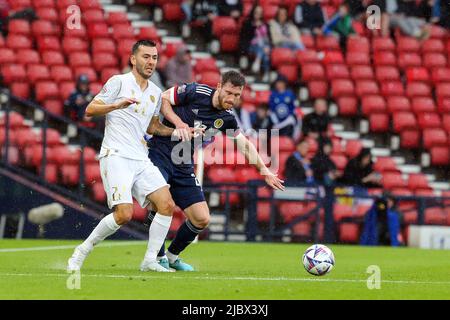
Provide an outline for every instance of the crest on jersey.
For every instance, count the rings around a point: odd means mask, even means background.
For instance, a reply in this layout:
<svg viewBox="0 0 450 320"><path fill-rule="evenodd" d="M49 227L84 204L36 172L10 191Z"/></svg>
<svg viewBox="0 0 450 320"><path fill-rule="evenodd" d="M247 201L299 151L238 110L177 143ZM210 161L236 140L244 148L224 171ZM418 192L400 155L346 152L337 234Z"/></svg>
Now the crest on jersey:
<svg viewBox="0 0 450 320"><path fill-rule="evenodd" d="M224 120L222 119L216 119L214 122L214 126L216 129L220 129L223 125L224 124Z"/></svg>
<svg viewBox="0 0 450 320"><path fill-rule="evenodd" d="M150 97L151 102L154 103L155 103L156 99L152 94Z"/></svg>

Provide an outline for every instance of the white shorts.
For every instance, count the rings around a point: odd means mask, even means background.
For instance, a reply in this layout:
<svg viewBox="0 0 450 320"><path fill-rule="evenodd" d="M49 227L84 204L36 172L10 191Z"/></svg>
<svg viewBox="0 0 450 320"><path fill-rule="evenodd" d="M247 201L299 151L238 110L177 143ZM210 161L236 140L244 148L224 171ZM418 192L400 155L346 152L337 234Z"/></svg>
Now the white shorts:
<svg viewBox="0 0 450 320"><path fill-rule="evenodd" d="M100 167L102 180L107 197L108 205L110 209L119 204L126 203L133 204L132 198L135 198L141 207L145 208L149 203L147 196L153 192L165 186L169 186L156 166L149 159L145 160L136 160L124 158L116 155L111 155L100 158Z"/></svg>

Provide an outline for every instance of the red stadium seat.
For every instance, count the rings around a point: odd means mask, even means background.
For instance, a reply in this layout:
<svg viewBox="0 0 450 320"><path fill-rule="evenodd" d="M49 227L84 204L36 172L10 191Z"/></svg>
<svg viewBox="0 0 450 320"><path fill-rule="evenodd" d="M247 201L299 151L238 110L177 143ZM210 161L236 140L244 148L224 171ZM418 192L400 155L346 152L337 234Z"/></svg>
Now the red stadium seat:
<svg viewBox="0 0 450 320"><path fill-rule="evenodd" d="M73 91L75 88L75 82L71 81L63 81L65 82L61 82L59 86L60 90L61 99L66 100Z"/></svg>
<svg viewBox="0 0 450 320"><path fill-rule="evenodd" d="M8 1L10 6L12 10L19 10L32 7L32 4L30 0L17 0L13 1Z"/></svg>
<svg viewBox="0 0 450 320"><path fill-rule="evenodd" d="M121 74L120 70L117 68L104 68L101 73L101 81L102 83L106 83L112 76Z"/></svg>
<svg viewBox="0 0 450 320"><path fill-rule="evenodd" d="M439 68L443 68L447 66L447 60L445 56L445 55L438 53L428 53L424 55L423 60L423 66L428 69Z"/></svg>
<svg viewBox="0 0 450 320"><path fill-rule="evenodd" d="M142 39L147 39L152 40L158 42L160 42L160 37L157 32L157 29L154 27L142 27L144 28L140 28L139 34L139 38Z"/></svg>
<svg viewBox="0 0 450 320"><path fill-rule="evenodd" d="M64 109L63 102L59 99L51 98L53 99L43 101L42 103L45 109L48 111L61 116L64 114Z"/></svg>
<svg viewBox="0 0 450 320"><path fill-rule="evenodd" d="M349 66L362 65L369 65L371 64L370 60L370 56L366 53L360 52L348 52L346 56L346 61Z"/></svg>
<svg viewBox="0 0 450 320"><path fill-rule="evenodd" d="M435 68L432 70L431 77L431 78L434 83L445 82L450 82L450 68Z"/></svg>
<svg viewBox="0 0 450 320"><path fill-rule="evenodd" d="M386 97L397 96L403 96L405 92L403 85L401 81L383 81L381 84L381 94Z"/></svg>
<svg viewBox="0 0 450 320"><path fill-rule="evenodd" d="M37 9L36 10L36 14L39 18L40 19L52 22L53 23L59 23L59 15L57 10L53 8L39 8Z"/></svg>
<svg viewBox="0 0 450 320"><path fill-rule="evenodd" d="M61 181L62 185L74 186L78 184L79 182L79 169L78 165L73 165L65 164L60 167Z"/></svg>
<svg viewBox="0 0 450 320"><path fill-rule="evenodd" d="M65 61L64 57L60 51L45 51L41 53L42 57L42 62L47 65L50 66L61 65L65 65Z"/></svg>
<svg viewBox="0 0 450 320"><path fill-rule="evenodd" d="M419 52L420 50L420 42L416 39L409 37L402 37L398 39L397 40L397 50L400 52Z"/></svg>
<svg viewBox="0 0 450 320"><path fill-rule="evenodd" d="M76 52L69 55L69 63L72 68L81 67L90 67L92 63L91 58L89 54L85 52Z"/></svg>
<svg viewBox="0 0 450 320"><path fill-rule="evenodd" d="M236 181L236 177L235 172L233 169L225 167L211 167L208 172L208 178L214 183L234 182Z"/></svg>
<svg viewBox="0 0 450 320"><path fill-rule="evenodd" d="M40 52L51 50L57 51L61 51L61 47L60 40L58 37L54 36L43 36L37 38L37 42L38 48Z"/></svg>
<svg viewBox="0 0 450 320"><path fill-rule="evenodd" d="M97 182L93 184L92 183L91 188L92 196L95 202L104 203L106 200L106 195L102 182Z"/></svg>
<svg viewBox="0 0 450 320"><path fill-rule="evenodd" d="M33 4L35 8L55 8L55 1L53 0L33 0Z"/></svg>
<svg viewBox="0 0 450 320"><path fill-rule="evenodd" d="M72 70L67 66L52 66L50 70L51 78L58 83L59 83L63 81L72 81L73 79Z"/></svg>
<svg viewBox="0 0 450 320"><path fill-rule="evenodd" d="M59 92L57 84L53 82L49 81L43 81L41 82L37 82L35 86L36 98L37 101L40 102L50 98L58 98L59 96Z"/></svg>
<svg viewBox="0 0 450 320"><path fill-rule="evenodd" d="M337 38L333 36L318 36L316 39L316 46L317 50L322 51L339 51L341 50L339 44L339 42Z"/></svg>
<svg viewBox="0 0 450 320"><path fill-rule="evenodd" d="M98 82L94 82L89 85L89 87L91 92L95 95L97 95L102 90L103 86L103 84Z"/></svg>
<svg viewBox="0 0 450 320"><path fill-rule="evenodd" d="M302 75L302 79L305 81L316 80L321 80L325 79L325 71L322 65L317 63L311 63L309 64L304 64L302 67L301 71Z"/></svg>
<svg viewBox="0 0 450 320"><path fill-rule="evenodd" d="M421 132L416 129L405 129L407 130L403 130L400 134L400 145L402 148L409 149L414 149L419 147L420 143L420 133Z"/></svg>
<svg viewBox="0 0 450 320"><path fill-rule="evenodd" d="M279 204L279 210L280 214L282 217L284 222L287 223L291 222L292 220L296 218L304 215L310 211L306 203L302 202L283 202Z"/></svg>
<svg viewBox="0 0 450 320"><path fill-rule="evenodd" d="M446 98L450 98L450 82L446 83L440 83L436 85L435 91L437 98L445 97Z"/></svg>
<svg viewBox="0 0 450 320"><path fill-rule="evenodd" d="M416 97L412 99L411 100L411 108L413 112L417 114L421 113L430 112L432 113L436 111L436 107L434 101L431 97Z"/></svg>
<svg viewBox="0 0 450 320"><path fill-rule="evenodd" d="M349 37L347 41L347 52L361 52L369 54L370 50L370 44L368 38L360 37Z"/></svg>
<svg viewBox="0 0 450 320"><path fill-rule="evenodd" d="M444 53L445 51L445 46L442 40L438 39L427 39L422 43L422 47L421 48L423 53Z"/></svg>
<svg viewBox="0 0 450 320"><path fill-rule="evenodd" d="M345 64L344 57L340 51L327 51L324 56L322 60L322 63L326 65L331 64Z"/></svg>
<svg viewBox="0 0 450 320"><path fill-rule="evenodd" d="M389 157L378 157L373 167L375 171L380 172L384 174L384 172L395 172L399 173L399 170L393 158Z"/></svg>
<svg viewBox="0 0 450 320"><path fill-rule="evenodd" d="M340 97L336 100L339 110L339 114L342 116L353 116L357 114L358 108L358 102L357 98L353 97Z"/></svg>
<svg viewBox="0 0 450 320"><path fill-rule="evenodd" d="M164 19L168 21L180 21L184 19L184 14L179 4L177 3L165 3L162 8L163 10L164 15ZM217 19L217 18L218 17L214 18Z"/></svg>
<svg viewBox="0 0 450 320"><path fill-rule="evenodd" d="M390 113L394 113L400 111L410 111L411 109L410 103L409 99L403 96L390 96L388 97L387 98L387 111Z"/></svg>
<svg viewBox="0 0 450 320"><path fill-rule="evenodd" d="M3 79L4 84L9 84L13 82L26 81L27 79L27 74L25 69L23 65L15 64L10 64L6 65L1 66L1 72Z"/></svg>
<svg viewBox="0 0 450 320"><path fill-rule="evenodd" d="M298 72L298 68L297 65L280 65L277 70L279 74L285 76L289 83L294 84L299 80Z"/></svg>
<svg viewBox="0 0 450 320"><path fill-rule="evenodd" d="M11 49L17 50L26 49L32 49L32 40L28 37L24 35L18 34L9 34L6 39L6 46Z"/></svg>
<svg viewBox="0 0 450 320"><path fill-rule="evenodd" d="M34 83L39 80L50 80L50 74L48 66L41 64L36 64L32 65L28 65L27 68L27 72L28 80L32 83Z"/></svg>
<svg viewBox="0 0 450 320"><path fill-rule="evenodd" d="M428 82L430 78L429 74L427 69L423 67L408 67L406 71L406 78L408 83L411 82L417 81Z"/></svg>
<svg viewBox="0 0 450 320"><path fill-rule="evenodd" d="M219 68L217 66L216 61L215 59L211 57L212 58L208 58L200 59L196 60L196 62L194 66L194 71L197 73L205 72L206 71L219 72Z"/></svg>
<svg viewBox="0 0 450 320"><path fill-rule="evenodd" d="M382 96L374 95L369 95L367 96L362 96L361 103L361 110L364 116L365 115L369 115L373 113L384 113L386 110L386 103Z"/></svg>
<svg viewBox="0 0 450 320"><path fill-rule="evenodd" d="M434 128L432 129L424 129L423 132L423 144L424 148L429 149L436 146L444 146L448 145L448 140L446 132L442 129L438 128Z"/></svg>
<svg viewBox="0 0 450 320"><path fill-rule="evenodd" d="M419 126L421 129L434 128L441 128L442 126L441 120L438 114L436 113L422 113L418 115L418 122Z"/></svg>
<svg viewBox="0 0 450 320"><path fill-rule="evenodd" d="M446 225L447 221L447 217L445 211L441 208L437 207L434 207L430 208L426 208L424 214L425 214L424 219L426 224Z"/></svg>
<svg viewBox="0 0 450 320"><path fill-rule="evenodd" d="M118 49L117 48L114 40L109 38L100 38L98 39L93 39L92 42L92 52L95 53L99 53L104 52L109 53L114 52Z"/></svg>
<svg viewBox="0 0 450 320"><path fill-rule="evenodd" d="M64 29L64 36L67 37L73 38L76 37L80 38L85 39L87 35L87 31L85 26L86 25L82 24L77 28L69 28L65 25ZM65 24L66 19L67 18L61 18L64 16L61 14L60 18Z"/></svg>
<svg viewBox="0 0 450 320"><path fill-rule="evenodd" d="M436 166L448 166L450 163L450 148L448 147L442 146L438 146L436 147L432 147L430 151L431 159L431 165Z"/></svg>
<svg viewBox="0 0 450 320"><path fill-rule="evenodd" d="M393 114L392 122L394 131L398 133L408 129L416 129L417 127L417 122L415 117L413 113L407 112L401 111L403 112L397 112Z"/></svg>
<svg viewBox="0 0 450 320"><path fill-rule="evenodd" d="M90 184L92 184L98 181L101 181L101 177L99 164L97 163L92 163L90 164L86 164L85 169L85 183Z"/></svg>
<svg viewBox="0 0 450 320"><path fill-rule="evenodd" d="M10 87L11 93L15 96L16 96L23 99L29 99L30 97L30 84L23 82L15 82L10 85Z"/></svg>
<svg viewBox="0 0 450 320"><path fill-rule="evenodd" d="M409 98L418 97L427 97L431 96L431 90L430 86L424 83L420 82L411 82L406 85L406 94Z"/></svg>
<svg viewBox="0 0 450 320"><path fill-rule="evenodd" d="M103 10L99 9L92 9L84 11L82 16L86 24L89 26L93 24L100 23L105 23L105 18L103 12Z"/></svg>
<svg viewBox="0 0 450 320"><path fill-rule="evenodd" d="M408 178L408 188L412 190L421 189L428 189L429 187L428 180L425 174L419 173L415 173L417 174L410 174Z"/></svg>
<svg viewBox="0 0 450 320"><path fill-rule="evenodd" d="M356 65L351 68L351 78L356 81L357 80L373 80L374 78L374 73L372 67L367 65Z"/></svg>
<svg viewBox="0 0 450 320"><path fill-rule="evenodd" d="M352 206L347 204L344 204L337 202L334 204L333 212L335 221L338 222L344 218L348 218L353 217L353 213L354 214Z"/></svg>
<svg viewBox="0 0 450 320"><path fill-rule="evenodd" d="M15 34L27 36L30 36L31 32L31 28L30 24L27 20L19 19L13 19L8 22L8 30L9 34Z"/></svg>
<svg viewBox="0 0 450 320"><path fill-rule="evenodd" d="M22 49L24 50L19 50L16 52L16 56L18 61L22 62L23 65L34 64L40 64L41 60L40 56L38 52L32 49Z"/></svg>
<svg viewBox="0 0 450 320"><path fill-rule="evenodd" d="M100 71L105 68L109 68L116 67L118 66L118 62L116 58L113 53L95 53L93 56L93 67L98 71Z"/></svg>
<svg viewBox="0 0 450 320"><path fill-rule="evenodd" d="M121 12L119 11L115 12L113 11L108 13L107 21L109 25L124 24L128 23L130 22L128 18L128 16L126 12Z"/></svg>
<svg viewBox="0 0 450 320"><path fill-rule="evenodd" d="M235 34L224 34L220 36L220 44L221 52L234 52L238 50L239 42L239 35Z"/></svg>
<svg viewBox="0 0 450 320"><path fill-rule="evenodd" d="M350 243L357 243L359 240L359 228L358 224L354 223L341 223L339 226L339 239L341 242Z"/></svg>
<svg viewBox="0 0 450 320"><path fill-rule="evenodd" d="M381 83L384 81L395 81L400 80L400 76L399 71L396 67L388 66L380 66L375 69L376 79Z"/></svg>
<svg viewBox="0 0 450 320"><path fill-rule="evenodd" d="M7 48L0 48L0 65L7 65L16 62L16 55L14 52L14 50ZM33 59L35 59L35 57L30 57ZM27 51L30 50L32 49L27 49Z"/></svg>
<svg viewBox="0 0 450 320"><path fill-rule="evenodd" d="M356 82L356 93L359 97L363 97L369 95L378 95L379 93L379 89L378 84L374 81L366 80L363 80Z"/></svg>
<svg viewBox="0 0 450 320"><path fill-rule="evenodd" d="M324 98L328 97L328 89L329 91L328 82L326 81L310 81L309 83L308 81L308 86L309 96L312 98Z"/></svg>
<svg viewBox="0 0 450 320"><path fill-rule="evenodd" d="M308 63L316 63L320 62L320 60L318 56L318 53L314 50L307 49L302 51L297 51L296 55L298 64L302 65Z"/></svg>
<svg viewBox="0 0 450 320"><path fill-rule="evenodd" d="M135 31L133 27L131 25L127 24L119 24L113 26L112 35L112 36L115 40L119 42L123 39L131 39L135 40Z"/></svg>
<svg viewBox="0 0 450 320"><path fill-rule="evenodd" d="M375 52L373 57L373 61L375 66L379 66L383 65L388 66L396 66L397 62L396 56L394 53L385 51L387 52Z"/></svg>
<svg viewBox="0 0 450 320"><path fill-rule="evenodd" d="M332 154L330 157L332 161L333 161L337 168L339 170L343 171L348 162L348 160L346 156L341 154Z"/></svg>
<svg viewBox="0 0 450 320"><path fill-rule="evenodd" d="M331 64L326 66L326 73L328 78L331 79L348 79L350 76L349 71L346 65L342 64Z"/></svg>
<svg viewBox="0 0 450 320"><path fill-rule="evenodd" d="M212 31L215 36L218 37L223 34L228 34L237 32L238 27L234 19L230 17L216 17L213 21Z"/></svg>
<svg viewBox="0 0 450 320"><path fill-rule="evenodd" d="M294 55L293 51L287 48L273 48L271 52L271 62L273 67L276 68L281 65L286 64L295 64L296 62L295 53Z"/></svg>
<svg viewBox="0 0 450 320"><path fill-rule="evenodd" d="M383 173L382 182L383 186L387 189L400 188L405 188L407 187L407 183L402 177L401 173L395 172L385 172L387 173Z"/></svg>
<svg viewBox="0 0 450 320"><path fill-rule="evenodd" d="M385 113L374 113L369 115L369 119L370 131L372 132L376 132L380 133L385 132L389 130L389 115Z"/></svg>
<svg viewBox="0 0 450 320"><path fill-rule="evenodd" d="M88 35L91 39L102 38L109 38L110 36L108 25L105 23L97 23L90 25L87 31Z"/></svg>
<svg viewBox="0 0 450 320"><path fill-rule="evenodd" d="M404 69L408 67L419 67L422 65L421 56L416 53L400 53L399 56L398 60L398 64L400 68Z"/></svg>
<svg viewBox="0 0 450 320"><path fill-rule="evenodd" d="M346 150L345 152L346 154L350 159L356 157L360 152L363 147L363 145L361 141L359 140L348 140L346 143Z"/></svg>
<svg viewBox="0 0 450 320"><path fill-rule="evenodd" d="M59 28L58 30L57 25L49 21L43 20L37 20L32 23L31 28L32 33L34 37L45 36L54 36L58 34L59 32Z"/></svg>
<svg viewBox="0 0 450 320"><path fill-rule="evenodd" d="M343 96L354 96L355 92L355 89L352 81L348 80L332 80L332 96L335 98Z"/></svg>
<svg viewBox="0 0 450 320"><path fill-rule="evenodd" d="M268 22L275 17L279 6L278 5L268 4L263 4L263 19L267 22Z"/></svg>
<svg viewBox="0 0 450 320"><path fill-rule="evenodd" d="M302 34L301 37L303 39L301 39L306 49L305 51L310 50L315 50L315 38L311 35L306 34ZM297 53L304 52L302 51L297 51Z"/></svg>
<svg viewBox="0 0 450 320"><path fill-rule="evenodd" d="M99 1L97 0L79 0L78 2L82 10L85 11L92 9L101 9L102 7Z"/></svg>
<svg viewBox="0 0 450 320"><path fill-rule="evenodd" d="M383 51L394 51L396 46L395 45L394 41L389 37L385 38L379 37L375 38L373 38L372 45L373 50L374 52Z"/></svg>
<svg viewBox="0 0 450 320"><path fill-rule="evenodd" d="M86 40L76 37L64 37L62 41L62 46L63 50L66 55L76 52L87 52L88 48L88 43Z"/></svg>
<svg viewBox="0 0 450 320"><path fill-rule="evenodd" d="M199 75L199 79L198 82L206 84L215 88L220 81L220 74L216 72L211 72L207 71L209 72L205 72Z"/></svg>
<svg viewBox="0 0 450 320"><path fill-rule="evenodd" d="M75 80L79 78L82 75L86 75L91 83L97 81L97 74L93 68L89 67L77 67L73 69L74 78Z"/></svg>

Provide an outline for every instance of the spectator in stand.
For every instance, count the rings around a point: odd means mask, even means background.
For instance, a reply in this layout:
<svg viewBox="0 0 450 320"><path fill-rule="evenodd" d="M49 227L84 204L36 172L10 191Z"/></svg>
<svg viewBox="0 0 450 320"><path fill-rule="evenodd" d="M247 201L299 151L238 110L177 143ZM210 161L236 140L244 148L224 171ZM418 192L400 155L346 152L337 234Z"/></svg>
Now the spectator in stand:
<svg viewBox="0 0 450 320"><path fill-rule="evenodd" d="M409 36L414 37L421 40L426 39L429 35L430 31L430 27L427 23L425 18L422 16L419 17L421 8L417 5L416 1L406 0L394 0L388 1L384 0L386 1L386 11L390 13L389 18L389 28L399 28L405 35ZM429 12L430 16L431 16L431 11Z"/></svg>
<svg viewBox="0 0 450 320"><path fill-rule="evenodd" d="M96 128L99 124L91 117L86 117L85 112L87 106L95 96L90 90L89 85L89 78L85 75L80 75L77 81L76 88L71 94L65 102L66 110L66 114L69 118L78 123L86 127L92 128Z"/></svg>
<svg viewBox="0 0 450 320"><path fill-rule="evenodd" d="M378 173L373 170L373 163L371 157L370 149L364 148L360 151L359 155L349 161L346 166L344 172L342 179L343 183L351 186L362 187L376 187L380 186L381 177Z"/></svg>
<svg viewBox="0 0 450 320"><path fill-rule="evenodd" d="M269 130L272 128L272 124L270 119L268 106L265 104L258 106L254 112L250 113L250 118L253 130L258 130L262 129Z"/></svg>
<svg viewBox="0 0 450 320"><path fill-rule="evenodd" d="M316 154L311 161L311 167L314 173L314 177L316 182L326 186L332 186L337 178L337 168L334 162L331 160L330 155L332 151L332 145L331 140L325 139L319 144L319 148Z"/></svg>
<svg viewBox="0 0 450 320"><path fill-rule="evenodd" d="M295 25L299 28L302 33L309 33L317 35L322 35L322 27L325 22L325 18L324 13L320 4L317 0L307 0L303 2L296 5L294 16L294 21Z"/></svg>
<svg viewBox="0 0 450 320"><path fill-rule="evenodd" d="M304 137L308 136L317 140L320 142L321 139L328 136L328 128L330 121L328 114L328 108L327 103L325 99L316 99L314 103L314 111L308 114L303 118L302 131Z"/></svg>
<svg viewBox="0 0 450 320"><path fill-rule="evenodd" d="M209 43L213 40L212 27L212 22L217 15L218 11L216 1L212 0L194 0L192 7L192 21L196 27L200 29L200 33L205 37L205 41Z"/></svg>
<svg viewBox="0 0 450 320"><path fill-rule="evenodd" d="M289 136L296 139L300 136L299 123L295 113L296 105L296 97L293 91L289 88L287 79L283 76L279 75L273 86L269 100L270 117L273 129L278 129L281 136Z"/></svg>
<svg viewBox="0 0 450 320"><path fill-rule="evenodd" d="M237 104L232 110L233 115L234 115L239 128L244 132L247 132L252 129L251 118L250 113L244 108L242 108L241 104Z"/></svg>
<svg viewBox="0 0 450 320"><path fill-rule="evenodd" d="M7 28L10 20L16 19L20 19L27 20L31 22L37 19L36 13L32 7L23 8L18 11L11 10L11 6L7 0L0 0L0 33L6 36L8 32Z"/></svg>
<svg viewBox="0 0 450 320"><path fill-rule="evenodd" d="M237 20L238 19L242 16L243 10L243 5L242 0L219 0L217 6L218 4L218 12L219 16L229 16Z"/></svg>
<svg viewBox="0 0 450 320"><path fill-rule="evenodd" d="M183 38L188 38L190 35L190 23L192 20L192 7L193 3L192 0L182 0L180 6L182 10L184 15L184 19L181 23L181 33Z"/></svg>
<svg viewBox="0 0 450 320"><path fill-rule="evenodd" d="M170 59L166 66L165 72L166 80L166 86L171 87L185 83L189 83L193 81L193 67L192 67L190 51L184 46L177 49L177 51L175 56Z"/></svg>
<svg viewBox="0 0 450 320"><path fill-rule="evenodd" d="M270 34L272 41L273 46L276 47L288 48L292 50L304 50L305 48L301 40L300 32L294 24L289 20L288 13L288 9L285 7L280 7L277 12L276 18L269 22Z"/></svg>
<svg viewBox="0 0 450 320"><path fill-rule="evenodd" d="M298 143L296 147L296 151L286 160L285 172L286 182L286 186L293 186L305 184L305 183L310 184L315 183L314 175L311 166L310 160L307 158L309 150L309 143L305 138Z"/></svg>
<svg viewBox="0 0 450 320"><path fill-rule="evenodd" d="M401 245L400 222L399 214L395 209L395 200L389 196L385 196L376 200L365 216L364 223L364 228L361 235L360 244L363 245L370 245L374 246L378 245L391 246L397 246Z"/></svg>
<svg viewBox="0 0 450 320"><path fill-rule="evenodd" d="M266 83L269 79L271 46L269 32L269 26L263 21L263 8L259 5L255 5L252 9L249 15L245 20L240 34L240 41L239 45L241 55L250 55L254 56L254 61L251 68L253 73L260 74L262 68L264 74L262 80Z"/></svg>
<svg viewBox="0 0 450 320"><path fill-rule="evenodd" d="M344 52L346 49L346 45L348 37L357 33L355 31L352 25L353 19L350 13L348 5L344 3L340 5L337 13L324 25L323 30L323 35L328 35L332 34L337 36L339 39L341 48Z"/></svg>

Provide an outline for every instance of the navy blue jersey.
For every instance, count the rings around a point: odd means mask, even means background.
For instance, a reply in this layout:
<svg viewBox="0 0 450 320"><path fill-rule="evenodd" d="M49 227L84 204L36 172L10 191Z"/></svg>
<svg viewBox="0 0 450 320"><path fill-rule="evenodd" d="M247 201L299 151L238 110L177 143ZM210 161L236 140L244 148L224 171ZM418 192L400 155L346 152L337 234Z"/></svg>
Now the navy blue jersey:
<svg viewBox="0 0 450 320"><path fill-rule="evenodd" d="M203 141L208 141L220 131L232 136L236 136L239 132L238 124L231 110L220 110L214 107L212 101L216 89L203 84L191 83L175 87L173 96L171 98L174 112L180 117L180 119L191 127L203 127L206 131L205 137L203 137ZM176 141L171 141L171 137L153 136L149 143L150 149L157 149L171 155L172 149L180 142ZM201 143L200 139L195 139L191 142L191 155L193 155L193 151L196 146ZM164 118L163 124L174 129L174 125Z"/></svg>

